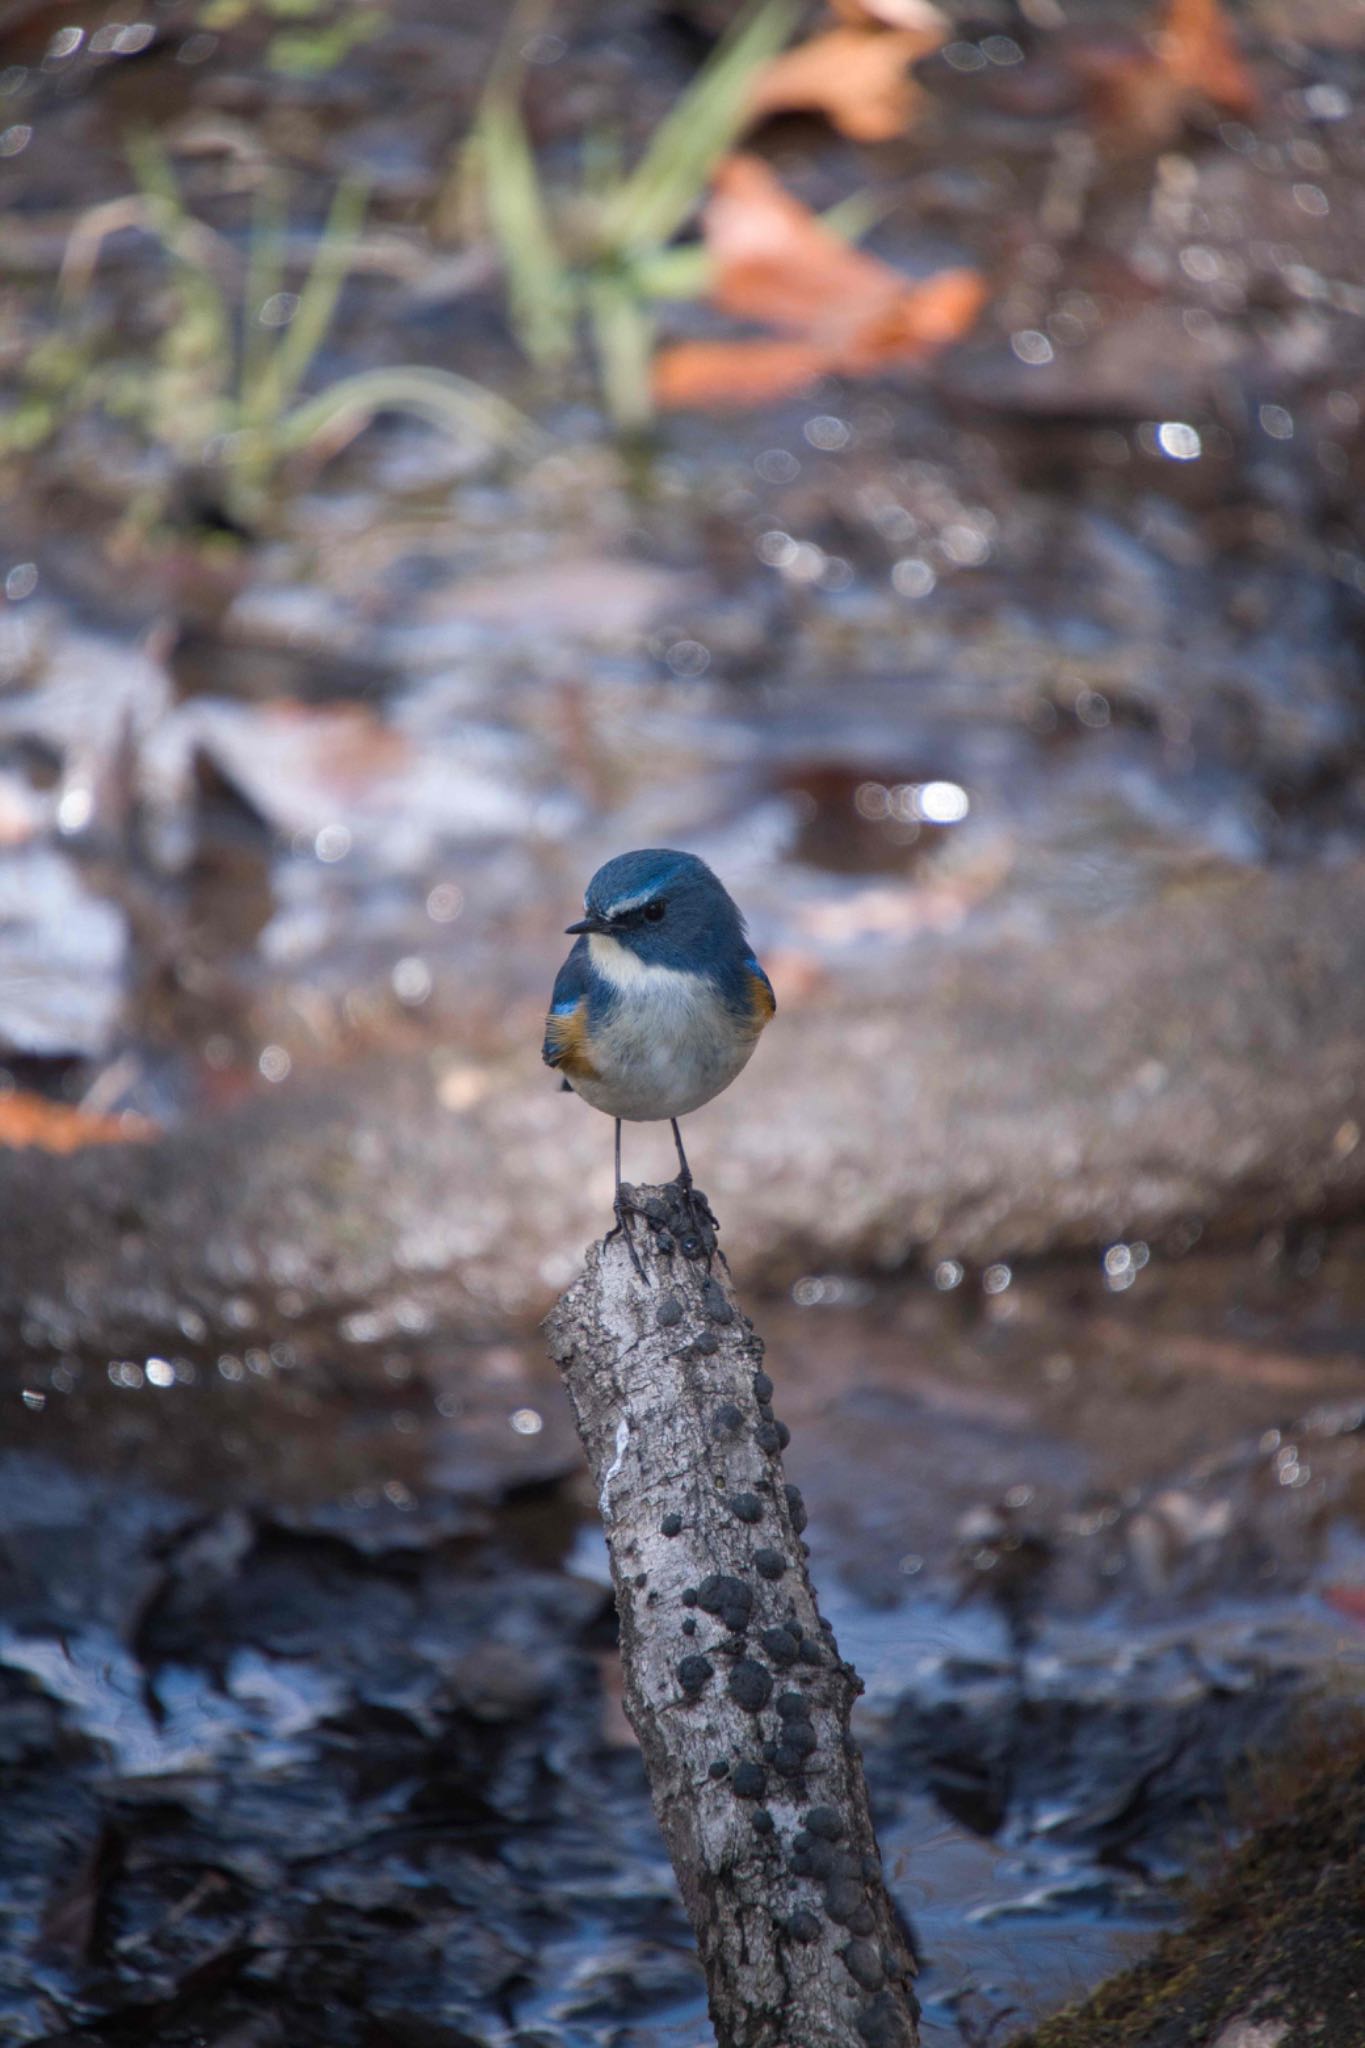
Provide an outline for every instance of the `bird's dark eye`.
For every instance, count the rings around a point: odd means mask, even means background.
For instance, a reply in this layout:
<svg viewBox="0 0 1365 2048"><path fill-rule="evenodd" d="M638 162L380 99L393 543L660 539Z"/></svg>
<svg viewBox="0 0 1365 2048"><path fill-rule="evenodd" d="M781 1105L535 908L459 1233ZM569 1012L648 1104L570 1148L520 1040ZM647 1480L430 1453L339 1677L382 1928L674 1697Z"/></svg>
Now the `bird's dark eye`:
<svg viewBox="0 0 1365 2048"><path fill-rule="evenodd" d="M646 905L643 913L646 920L655 923L661 921L665 915L666 905L663 901L655 900Z"/></svg>

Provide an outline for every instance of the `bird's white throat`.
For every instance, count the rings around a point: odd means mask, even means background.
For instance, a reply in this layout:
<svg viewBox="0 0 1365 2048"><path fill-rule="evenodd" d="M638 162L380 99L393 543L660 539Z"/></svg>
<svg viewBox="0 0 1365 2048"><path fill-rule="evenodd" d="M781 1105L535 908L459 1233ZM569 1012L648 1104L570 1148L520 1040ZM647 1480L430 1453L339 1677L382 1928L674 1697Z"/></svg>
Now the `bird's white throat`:
<svg viewBox="0 0 1365 2048"><path fill-rule="evenodd" d="M644 962L628 947L609 935L593 933L588 942L591 962L596 971L618 991L680 995L694 992L700 978L688 971Z"/></svg>

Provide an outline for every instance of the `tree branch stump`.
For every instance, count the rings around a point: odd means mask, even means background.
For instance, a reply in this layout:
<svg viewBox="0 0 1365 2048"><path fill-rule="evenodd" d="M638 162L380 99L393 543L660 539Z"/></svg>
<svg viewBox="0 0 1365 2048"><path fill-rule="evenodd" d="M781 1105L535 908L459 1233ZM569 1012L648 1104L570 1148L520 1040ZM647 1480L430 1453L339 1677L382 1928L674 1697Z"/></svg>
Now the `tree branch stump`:
<svg viewBox="0 0 1365 2048"><path fill-rule="evenodd" d="M739 1307L715 1247L703 1197L690 1212L676 1186L627 1191L644 1215L633 1224L643 1281L622 1240L598 1243L546 1323L598 1491L620 1618L626 1710L640 1742L655 1808L697 1939L720 2048L917 2048L910 1948L885 1886L849 1714L862 1686L820 1615L806 1566L800 1491L784 1482L781 1454L790 1434L776 1418L760 1340Z"/></svg>

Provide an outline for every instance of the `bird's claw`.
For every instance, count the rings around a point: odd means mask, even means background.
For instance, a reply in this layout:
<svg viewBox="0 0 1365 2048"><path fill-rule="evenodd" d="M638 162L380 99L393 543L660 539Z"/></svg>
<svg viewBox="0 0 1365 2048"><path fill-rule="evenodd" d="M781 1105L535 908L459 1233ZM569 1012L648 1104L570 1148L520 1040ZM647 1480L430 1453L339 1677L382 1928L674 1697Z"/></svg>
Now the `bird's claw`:
<svg viewBox="0 0 1365 2048"><path fill-rule="evenodd" d="M645 1210L626 1198L625 1190L619 1188L614 1202L615 1226L607 1233L604 1243L609 1244L619 1236L623 1238L636 1274L645 1284L649 1282L632 1235L629 1220L631 1216L639 1216L648 1222L649 1218Z"/></svg>

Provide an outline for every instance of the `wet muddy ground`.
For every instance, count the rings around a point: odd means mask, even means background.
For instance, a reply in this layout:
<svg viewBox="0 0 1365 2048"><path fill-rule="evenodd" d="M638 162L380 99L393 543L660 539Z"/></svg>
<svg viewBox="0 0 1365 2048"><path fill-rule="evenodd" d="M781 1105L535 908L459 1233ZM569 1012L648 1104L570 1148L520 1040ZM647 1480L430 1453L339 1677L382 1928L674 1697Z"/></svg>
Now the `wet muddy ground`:
<svg viewBox="0 0 1365 2048"><path fill-rule="evenodd" d="M389 362L455 367L524 407L539 436L509 451L387 420L324 466L295 470L242 534L207 481L110 413L73 410L4 483L0 514L0 1123L31 1097L76 1113L75 1148L0 1151L0 2039L333 2048L694 2044L705 2030L700 1981L618 1700L605 1561L567 1416L534 1326L607 1214L610 1130L547 1086L536 1058L544 996L587 874L621 845L683 841L714 861L744 903L781 1012L741 1091L696 1120L693 1151L771 1355L825 1608L868 1685L860 1723L888 1870L923 1954L926 2040L996 2043L1143 1951L1229 1828L1253 1760L1292 1751L1305 1706L1359 1696L1365 1563L1365 1008L1362 724L1365 48L1354 8L1286 0L1237 12L1265 104L1255 125L1197 115L1159 147L1087 150L1054 43L1007 5L961 11L917 130L871 151L789 119L757 138L791 189L819 207L869 188L885 203L869 243L908 272L973 261L992 286L980 328L920 379L838 383L731 418L666 418L648 451L616 446L585 369L547 389L511 346L492 252L448 239L438 202L492 50L485 10L394 6L382 34L303 82L271 73L258 15L218 31L167 7L148 39L53 46L47 9L0 19L4 370L22 384L33 343L63 324L55 276L88 206L128 192L127 135L153 120L199 213L242 258L252 166L285 165L304 263L340 173L368 172L372 214L314 380ZM538 147L568 177L577 136L626 99L638 140L693 72L717 21L635 6L571 11L536 51L526 91ZM127 226L109 236L76 327L95 355L153 351L166 319L161 257ZM161 525L130 532L129 502L164 490ZM662 1171L656 1133L634 1133L630 1172ZM1029 61L975 61L993 34Z"/></svg>
<svg viewBox="0 0 1365 2048"><path fill-rule="evenodd" d="M6 2021L17 2040L199 2041L694 2041L705 2004L618 1695L604 1549L568 1418L534 1333L482 1344L443 1328L261 1322L244 1310L234 1331L208 1330L190 1313L172 1354L8 1366L3 1535ZM1174 1880L1236 1825L1238 1784L1291 1746L1311 1704L1345 1705L1365 1678L1357 1600L1364 1567L1361 1243L1349 1235L1238 1257L1147 1262L1127 1287L1090 1265L989 1276L994 1289L810 1275L759 1310L812 1526L821 1601L868 1685L859 1720L887 1867L923 1953L927 2040L971 2040L1051 2010L1139 1951L1178 1910Z"/></svg>

